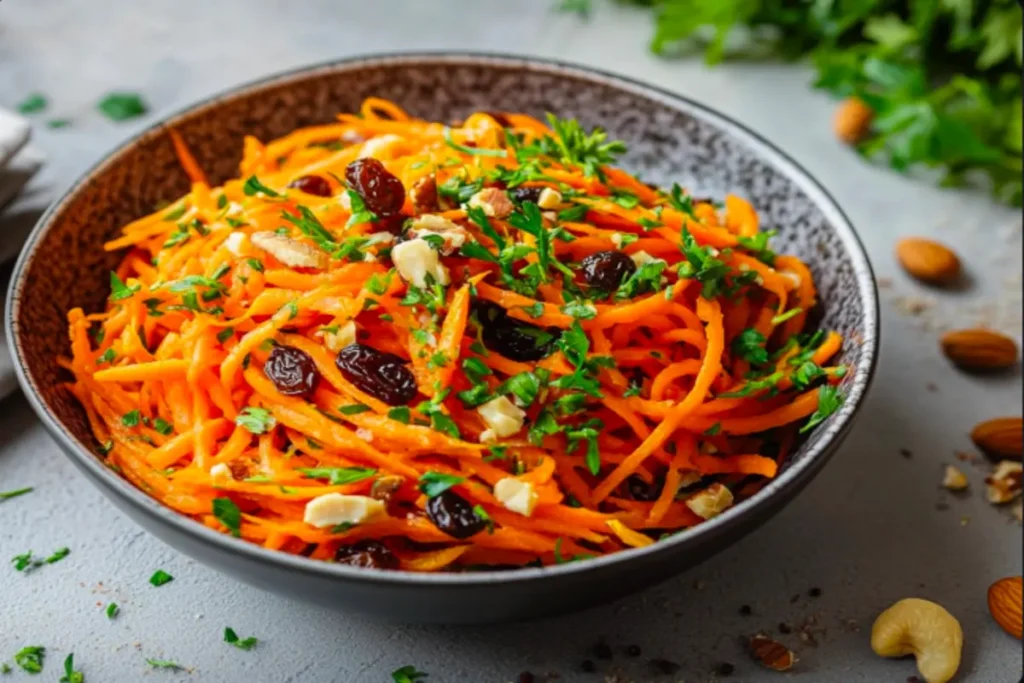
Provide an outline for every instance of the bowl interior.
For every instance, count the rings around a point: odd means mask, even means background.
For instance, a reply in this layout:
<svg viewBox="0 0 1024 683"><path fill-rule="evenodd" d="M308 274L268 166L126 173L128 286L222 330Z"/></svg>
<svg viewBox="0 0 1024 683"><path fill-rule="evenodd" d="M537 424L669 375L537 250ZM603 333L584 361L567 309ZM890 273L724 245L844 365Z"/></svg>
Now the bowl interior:
<svg viewBox="0 0 1024 683"><path fill-rule="evenodd" d="M109 290L109 273L121 256L104 252L101 244L115 236L123 225L188 191L190 183L178 164L166 130L171 126L181 133L214 184L236 175L244 135L266 141L306 125L330 122L337 113L357 110L364 97L375 96L391 99L417 117L435 120L456 120L476 110L511 110L542 116L549 111L563 117L576 117L586 127L600 126L629 146L622 165L648 181L663 184L678 182L696 194L722 198L728 191L748 198L759 212L763 228L779 231L773 243L777 251L795 254L810 264L823 306L822 327L838 330L845 338L841 361L855 369L845 379L849 394L846 406L806 440L785 465L792 468L820 453L851 416L869 381L874 362L877 328L877 306L870 268L852 229L827 194L792 161L740 126L695 104L627 80L557 64L499 57L410 55L355 60L279 76L203 103L147 131L101 163L48 212L27 243L13 281L8 313L13 347L26 389L71 441L96 454L96 447L82 410L60 383L65 378L56 358L67 353L66 312L76 306L99 311Z"/></svg>

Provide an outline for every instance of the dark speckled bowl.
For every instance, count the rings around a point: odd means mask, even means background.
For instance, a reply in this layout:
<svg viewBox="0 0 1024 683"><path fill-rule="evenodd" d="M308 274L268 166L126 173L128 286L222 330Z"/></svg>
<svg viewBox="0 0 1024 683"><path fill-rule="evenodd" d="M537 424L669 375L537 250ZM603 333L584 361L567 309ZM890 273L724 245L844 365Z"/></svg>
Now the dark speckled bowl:
<svg viewBox="0 0 1024 683"><path fill-rule="evenodd" d="M301 70L242 87L174 115L125 144L81 178L44 216L23 249L10 287L6 322L21 385L40 418L69 457L122 511L172 546L246 582L309 601L411 621L478 622L515 619L576 609L650 586L698 563L756 528L790 501L824 465L847 432L870 384L878 350L878 302L869 261L850 223L823 188L794 161L754 133L695 102L634 81L575 66L505 56L428 54L364 57ZM846 404L803 443L769 486L710 522L657 544L584 562L508 572L428 575L355 569L268 550L218 533L164 507L101 464L82 410L62 387L57 355L67 352L65 312L75 306L98 311L108 292L108 273L121 257L100 249L125 223L188 191L189 182L177 163L166 130L171 126L182 133L215 183L235 175L245 133L267 141L301 126L329 122L337 112L356 110L365 96L388 97L422 119L449 120L483 108L577 117L586 127L601 126L630 146L623 165L657 184L678 181L698 193L721 197L730 191L751 199L766 226L777 228L776 249L798 255L811 265L824 305L824 326L840 331L846 340L842 360L855 369L845 378Z"/></svg>

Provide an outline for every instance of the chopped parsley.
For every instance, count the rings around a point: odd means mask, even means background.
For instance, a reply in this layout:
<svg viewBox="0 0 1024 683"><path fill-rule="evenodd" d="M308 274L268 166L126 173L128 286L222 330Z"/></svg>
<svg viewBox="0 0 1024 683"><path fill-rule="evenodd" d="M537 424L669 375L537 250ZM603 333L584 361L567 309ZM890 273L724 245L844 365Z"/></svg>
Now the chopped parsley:
<svg viewBox="0 0 1024 683"><path fill-rule="evenodd" d="M725 279L729 272L728 266L714 255L711 247L700 246L690 232L684 227L681 234L682 238L680 248L687 261L679 266L679 276L683 278L692 278L702 283L702 296L706 299L713 299L725 290Z"/></svg>
<svg viewBox="0 0 1024 683"><path fill-rule="evenodd" d="M122 425L126 427L135 427L139 425L141 420L141 414L139 410L135 409L123 415L121 419Z"/></svg>
<svg viewBox="0 0 1024 683"><path fill-rule="evenodd" d="M409 424L411 417L411 412L409 406L399 406L389 409L387 416L390 419L395 420L404 424Z"/></svg>
<svg viewBox="0 0 1024 683"><path fill-rule="evenodd" d="M232 645L237 648L248 651L252 649L258 642L257 638L252 636L242 639L240 639L236 632L231 627L225 627L224 632L223 639L225 643Z"/></svg>
<svg viewBox="0 0 1024 683"><path fill-rule="evenodd" d="M219 497L212 500L212 511L214 515L224 526L228 528L232 535L236 537L240 537L241 512L237 505L229 498Z"/></svg>
<svg viewBox="0 0 1024 683"><path fill-rule="evenodd" d="M134 285L130 287L121 280L115 272L111 271L110 276L110 283L111 293L109 297L110 301L118 301L130 298L141 289L141 285Z"/></svg>
<svg viewBox="0 0 1024 683"><path fill-rule="evenodd" d="M413 665L406 665L392 672L392 679L393 683L415 683L429 676L428 674L418 671Z"/></svg>
<svg viewBox="0 0 1024 683"><path fill-rule="evenodd" d="M364 404L351 404L338 407L338 411L344 415L355 415L370 411L370 407Z"/></svg>
<svg viewBox="0 0 1024 683"><path fill-rule="evenodd" d="M21 102L17 106L17 111L24 115L29 115L39 113L45 110L48 106L48 100L46 96L40 93L33 93L28 96Z"/></svg>
<svg viewBox="0 0 1024 683"><path fill-rule="evenodd" d="M784 313L774 316L771 320L771 325L778 325L791 319L801 313L803 309L799 307L797 307L784 312Z"/></svg>
<svg viewBox="0 0 1024 683"><path fill-rule="evenodd" d="M173 426L163 418L157 417L153 422L153 428L160 434L166 436L172 434L174 430Z"/></svg>
<svg viewBox="0 0 1024 683"><path fill-rule="evenodd" d="M761 333L751 327L739 333L733 340L731 347L736 357L744 360L755 366L766 365L769 361L769 354L765 347L766 339Z"/></svg>
<svg viewBox="0 0 1024 683"><path fill-rule="evenodd" d="M45 653L45 648L42 646L25 646L14 655L15 663L25 672L33 674L42 672Z"/></svg>
<svg viewBox="0 0 1024 683"><path fill-rule="evenodd" d="M247 407L241 411L235 419L235 423L240 426L257 435L264 434L274 427L276 420L268 409L252 407Z"/></svg>
<svg viewBox="0 0 1024 683"><path fill-rule="evenodd" d="M45 559L45 563L49 564L53 564L63 559L68 556L70 552L69 548L65 547L61 547L55 551L49 556Z"/></svg>
<svg viewBox="0 0 1024 683"><path fill-rule="evenodd" d="M762 391L767 389L774 390L779 381L783 380L784 374L780 371L771 374L763 378L749 381L737 390L720 394L719 398L740 398L747 397L759 391Z"/></svg>
<svg viewBox="0 0 1024 683"><path fill-rule="evenodd" d="M138 94L124 92L108 93L97 105L98 110L111 120L120 122L141 116L147 113L148 107Z"/></svg>
<svg viewBox="0 0 1024 683"><path fill-rule="evenodd" d="M827 384L819 387L819 402L818 407L815 412L811 415L808 421L800 430L801 434L809 431L824 421L842 406L844 398L839 389Z"/></svg>
<svg viewBox="0 0 1024 683"><path fill-rule="evenodd" d="M774 251L769 248L768 243L771 237L775 235L775 231L759 232L753 236L739 236L737 240L740 246L749 253L760 261L769 266L774 266L776 255Z"/></svg>
<svg viewBox="0 0 1024 683"><path fill-rule="evenodd" d="M261 194L270 198L281 198L281 194L265 185L259 180L257 176L253 175L246 180L243 186L243 193L247 196L254 196Z"/></svg>
<svg viewBox="0 0 1024 683"><path fill-rule="evenodd" d="M373 477L377 472L375 468L357 467L322 467L318 468L300 468L296 469L307 477L314 479L327 479L330 485L343 485L358 482Z"/></svg>
<svg viewBox="0 0 1024 683"><path fill-rule="evenodd" d="M173 661L147 658L146 661L151 667L160 669L181 670L185 668L183 666Z"/></svg>
<svg viewBox="0 0 1024 683"><path fill-rule="evenodd" d="M484 509L482 505L478 504L473 507L473 511L476 516L485 522L489 534L493 534L495 529L495 524L488 512Z"/></svg>
<svg viewBox="0 0 1024 683"><path fill-rule="evenodd" d="M84 683L84 674L76 670L74 666L74 653L69 653L64 662L64 675L59 679L59 683Z"/></svg>
<svg viewBox="0 0 1024 683"><path fill-rule="evenodd" d="M33 487L26 487L24 488L18 489L2 492L0 492L0 500L8 500L28 493L33 491Z"/></svg>
<svg viewBox="0 0 1024 683"><path fill-rule="evenodd" d="M595 128L589 135L575 119L559 119L549 112L547 120L554 133L554 137L546 136L540 140L541 151L564 164L581 166L586 176L604 179L600 166L615 163L618 156L626 152L626 145L620 141L608 141L606 132L600 128Z"/></svg>
<svg viewBox="0 0 1024 683"><path fill-rule="evenodd" d="M421 492L429 498L435 497L455 486L465 481L465 477L438 472L428 471L423 474L419 479L418 487Z"/></svg>
<svg viewBox="0 0 1024 683"><path fill-rule="evenodd" d="M113 602L108 604L105 610L105 613L108 619L113 619L119 614L120 610L118 604Z"/></svg>
<svg viewBox="0 0 1024 683"><path fill-rule="evenodd" d="M173 577L162 569L158 569L149 579L149 583L155 587L159 587L173 581Z"/></svg>
<svg viewBox="0 0 1024 683"><path fill-rule="evenodd" d="M802 391L808 389L817 382L826 377L826 372L822 368L812 361L806 361L799 366L792 374L791 379L794 388Z"/></svg>

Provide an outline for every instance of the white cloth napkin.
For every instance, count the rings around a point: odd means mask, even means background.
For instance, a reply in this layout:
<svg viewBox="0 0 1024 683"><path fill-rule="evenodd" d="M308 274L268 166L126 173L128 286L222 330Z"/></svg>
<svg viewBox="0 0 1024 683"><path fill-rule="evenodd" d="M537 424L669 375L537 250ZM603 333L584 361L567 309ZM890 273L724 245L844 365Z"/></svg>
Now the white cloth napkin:
<svg viewBox="0 0 1024 683"><path fill-rule="evenodd" d="M28 146L32 128L26 119L0 108L0 262L9 261L17 255L31 227L31 221L25 217L4 213L23 188L41 167L45 156L40 151ZM0 399L16 390L17 386L13 364L7 349L6 337L0 324ZM3 289L6 293L6 284Z"/></svg>

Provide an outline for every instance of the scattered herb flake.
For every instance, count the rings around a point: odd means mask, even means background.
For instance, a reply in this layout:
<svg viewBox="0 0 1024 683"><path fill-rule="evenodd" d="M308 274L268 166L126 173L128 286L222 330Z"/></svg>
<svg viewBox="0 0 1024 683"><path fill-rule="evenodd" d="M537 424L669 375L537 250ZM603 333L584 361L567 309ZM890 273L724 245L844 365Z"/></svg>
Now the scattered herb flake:
<svg viewBox="0 0 1024 683"><path fill-rule="evenodd" d="M110 93L100 101L97 106L100 112L112 120L119 122L141 116L148 112L148 107L138 94L124 92Z"/></svg>
<svg viewBox="0 0 1024 683"><path fill-rule="evenodd" d="M150 577L149 582L155 587L159 587L173 581L173 576L161 569L159 569Z"/></svg>

